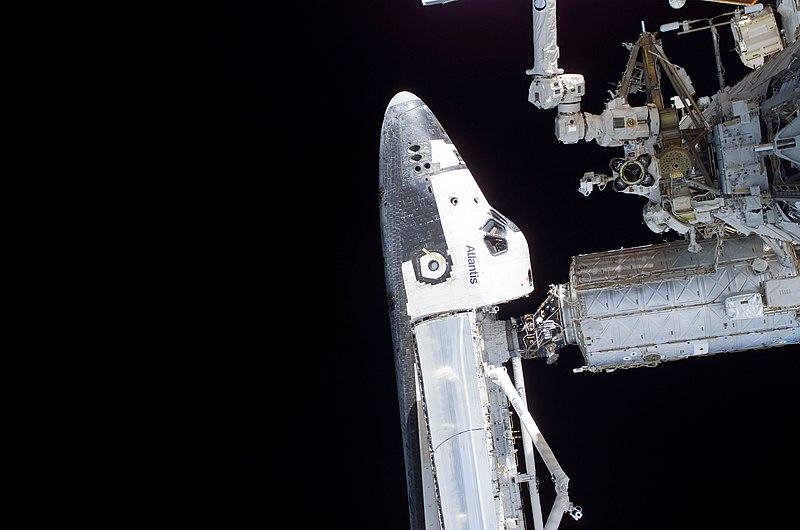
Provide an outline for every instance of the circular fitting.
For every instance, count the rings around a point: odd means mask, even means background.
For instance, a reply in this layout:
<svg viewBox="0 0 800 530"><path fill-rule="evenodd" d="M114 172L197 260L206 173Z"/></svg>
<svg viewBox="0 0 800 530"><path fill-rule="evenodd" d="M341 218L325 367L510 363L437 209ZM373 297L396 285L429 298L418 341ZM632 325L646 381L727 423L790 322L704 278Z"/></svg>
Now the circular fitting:
<svg viewBox="0 0 800 530"><path fill-rule="evenodd" d="M628 185L635 185L641 183L644 179L647 171L643 164L638 160L629 160L622 164L619 170L621 180Z"/></svg>
<svg viewBox="0 0 800 530"><path fill-rule="evenodd" d="M447 271L447 263L445 257L438 252L426 250L419 259L419 270L422 277L429 280L436 280L442 277Z"/></svg>
<svg viewBox="0 0 800 530"><path fill-rule="evenodd" d="M660 170L662 175L668 175L671 177L682 177L692 168L692 161L690 153L686 149L679 147L675 147L666 150L658 155Z"/></svg>

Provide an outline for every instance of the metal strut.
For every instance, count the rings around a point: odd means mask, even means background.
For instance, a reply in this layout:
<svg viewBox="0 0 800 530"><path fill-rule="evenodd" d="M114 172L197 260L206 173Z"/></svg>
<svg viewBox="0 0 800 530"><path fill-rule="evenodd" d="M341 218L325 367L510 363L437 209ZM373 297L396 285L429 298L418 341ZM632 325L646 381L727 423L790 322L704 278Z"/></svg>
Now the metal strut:
<svg viewBox="0 0 800 530"><path fill-rule="evenodd" d="M485 370L486 376L499 385L508 398L519 417L523 427L529 436L551 474L551 477L555 484L556 498L543 530L557 530L564 513L569 513L576 520L582 518L582 511L580 507L575 506L570 503L568 493L568 485L569 479L562 469L550 447L547 443L527 408L525 402L520 396L510 378L505 367L500 366L486 365Z"/></svg>

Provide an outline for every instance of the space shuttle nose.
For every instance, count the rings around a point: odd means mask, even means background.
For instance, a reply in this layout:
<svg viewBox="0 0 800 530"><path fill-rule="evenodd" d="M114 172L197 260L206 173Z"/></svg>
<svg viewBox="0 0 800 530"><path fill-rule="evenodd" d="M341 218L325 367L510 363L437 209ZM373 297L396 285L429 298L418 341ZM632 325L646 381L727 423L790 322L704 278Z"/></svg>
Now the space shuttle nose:
<svg viewBox="0 0 800 530"><path fill-rule="evenodd" d="M391 99L386 110L381 132L379 185L381 221L387 282L394 300L405 313L404 318L419 318L439 312L481 307L525 296L533 290L528 244L518 228L489 204L450 137L426 103L410 91L399 91Z"/></svg>
<svg viewBox="0 0 800 530"><path fill-rule="evenodd" d="M387 108L390 108L399 104L414 100L420 100L415 94L407 91L402 91L395 94L390 101Z"/></svg>

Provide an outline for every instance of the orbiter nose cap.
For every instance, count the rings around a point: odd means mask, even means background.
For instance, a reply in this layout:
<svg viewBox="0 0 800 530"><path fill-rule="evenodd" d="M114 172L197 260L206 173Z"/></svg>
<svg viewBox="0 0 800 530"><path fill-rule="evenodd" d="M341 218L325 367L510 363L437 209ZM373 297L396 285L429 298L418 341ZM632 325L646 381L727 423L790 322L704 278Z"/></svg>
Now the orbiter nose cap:
<svg viewBox="0 0 800 530"><path fill-rule="evenodd" d="M402 103L413 100L419 100L419 98L414 94L410 92L406 91L401 91L394 96L390 101L388 105L389 108Z"/></svg>

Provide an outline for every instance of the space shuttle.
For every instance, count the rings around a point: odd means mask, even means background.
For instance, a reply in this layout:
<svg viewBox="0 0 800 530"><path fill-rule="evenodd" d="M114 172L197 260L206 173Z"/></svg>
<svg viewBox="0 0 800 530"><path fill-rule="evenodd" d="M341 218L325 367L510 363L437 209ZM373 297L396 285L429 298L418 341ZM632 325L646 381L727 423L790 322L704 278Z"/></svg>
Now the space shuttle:
<svg viewBox="0 0 800 530"><path fill-rule="evenodd" d="M538 450L553 478L557 494L547 528L556 528L563 513L569 511L579 518L580 510L568 501L567 478L525 405L518 336L495 318L499 304L530 295L534 287L529 250L525 236L514 223L489 204L455 145L428 106L411 92L400 92L391 99L385 112L380 139L379 197L383 255L402 425L411 529L490 528L524 528L522 486L533 479L533 449ZM528 472L518 469L511 407L522 425ZM542 518L535 486L532 490L537 521ZM512 366L513 382L505 365Z"/></svg>

